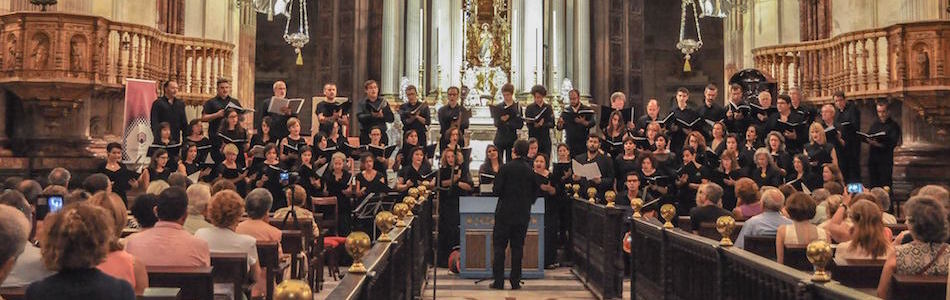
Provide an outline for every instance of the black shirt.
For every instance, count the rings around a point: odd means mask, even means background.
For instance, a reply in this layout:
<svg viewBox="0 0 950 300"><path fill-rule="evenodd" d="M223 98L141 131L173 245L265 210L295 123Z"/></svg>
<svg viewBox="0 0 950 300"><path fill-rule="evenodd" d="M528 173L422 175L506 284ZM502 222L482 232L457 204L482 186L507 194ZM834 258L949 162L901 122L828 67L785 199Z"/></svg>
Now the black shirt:
<svg viewBox="0 0 950 300"><path fill-rule="evenodd" d="M703 106L702 104L697 112L700 116L706 120L709 120L714 122L718 122L724 119L726 111L724 107L716 102L713 102L711 106L707 105L704 100Z"/></svg>
<svg viewBox="0 0 950 300"><path fill-rule="evenodd" d="M175 99L170 103L167 97L161 96L156 99L152 104L150 114L150 122L153 133L153 137L160 137L160 128L159 123L166 122L170 124L171 138L179 141L189 133L183 132L188 126L188 121L185 112L185 105L183 101L179 99Z"/></svg>
<svg viewBox="0 0 950 300"><path fill-rule="evenodd" d="M577 114L581 111L590 111L591 108L581 104L576 108L569 106L560 114L563 121L561 129L565 130L566 142L570 150L572 157L580 154L586 151L586 141L589 134L589 129L596 125L594 118L592 113ZM576 116L579 116L587 122L588 122L587 126L574 121Z"/></svg>
<svg viewBox="0 0 950 300"><path fill-rule="evenodd" d="M315 113L323 116L327 118L323 121L319 122L318 131L328 135L332 129L332 123L342 121L340 120L336 120L331 117L336 113L341 111L341 115L347 114L346 104L339 105L331 100L328 99L327 101L323 101L317 104L315 109ZM341 136L346 133L340 132ZM342 132L342 125L340 128Z"/></svg>
<svg viewBox="0 0 950 300"><path fill-rule="evenodd" d="M582 188L581 190L584 194L586 196L587 189L592 186L596 187L598 191L598 198L602 198L604 192L613 188L614 178L613 162L610 158L596 151L594 156L590 158L589 153L585 153L575 158L579 163L584 164L595 162L600 170L601 176L601 180L600 184L594 184L594 182L587 179L581 179L580 184Z"/></svg>
<svg viewBox="0 0 950 300"><path fill-rule="evenodd" d="M236 99L229 96L225 99L216 96L208 100L204 103L202 113L205 114L212 114L216 113L221 110L225 109L228 105L230 103L239 107L241 107L240 103ZM226 119L226 116L218 118L209 121L209 132L217 132L221 126L221 122ZM219 138L215 135L209 134L211 141L214 142Z"/></svg>
<svg viewBox="0 0 950 300"><path fill-rule="evenodd" d="M524 224L528 222L530 217L530 208L536 200L540 184L537 181L535 174L528 161L523 158L518 158L507 163L500 168L493 185L493 192L499 196L495 212L495 220L496 224L501 222L519 224Z"/></svg>
<svg viewBox="0 0 950 300"><path fill-rule="evenodd" d="M552 105L544 103L540 106L533 102L527 106L524 113L529 136L537 139L539 143L538 153L550 153L551 144L550 129L555 127L553 111ZM543 122L540 126L536 128L536 122ZM538 117L538 121L532 120Z"/></svg>
<svg viewBox="0 0 950 300"><path fill-rule="evenodd" d="M427 141L426 137L427 127L431 122L431 118L429 109L425 104L420 101L418 101L414 104L407 102L402 104L399 108L400 119L403 125L404 136L407 131L412 130L417 132L418 136L418 143L421 145L427 145ZM420 116L425 120L421 122L414 117Z"/></svg>
<svg viewBox="0 0 950 300"><path fill-rule="evenodd" d="M62 270L54 275L33 283L28 286L25 293L25 299L45 300L76 299L132 300L136 299L135 293L131 285L127 282L110 276L95 268Z"/></svg>
<svg viewBox="0 0 950 300"><path fill-rule="evenodd" d="M126 193L131 187L128 181L139 178L139 174L126 168L125 164L119 163L119 169L113 171L106 168L108 162L102 162L97 169L96 173L102 173L108 176L113 183L112 191L124 199L126 199Z"/></svg>
<svg viewBox="0 0 950 300"><path fill-rule="evenodd" d="M860 118L860 113L856 105L851 102L848 102L843 110L838 110L834 120L841 126L837 129L841 132L842 139L845 141L846 145L844 145L846 149L855 149L853 151L859 151L860 147L859 143L859 137L856 133L860 126L861 121Z"/></svg>
<svg viewBox="0 0 950 300"><path fill-rule="evenodd" d="M381 128L382 136L381 142L385 144L394 144L389 141L387 133L388 123L392 123L395 119L392 111L389 107L387 102L382 98L378 97L374 100L366 99L365 98L357 114L357 118L360 124L360 143L365 144L369 142L369 132L371 128L376 127ZM383 112L383 117L377 117L372 114L375 112Z"/></svg>
<svg viewBox="0 0 950 300"><path fill-rule="evenodd" d="M714 205L707 205L699 207L695 207L689 211L691 226L692 224L692 230L699 231L701 223L715 223L719 217L724 216L734 216L730 212L718 206Z"/></svg>
<svg viewBox="0 0 950 300"><path fill-rule="evenodd" d="M873 162L876 159L882 159L886 161L893 160L893 153L894 149L899 143L901 136L901 130L898 124L890 118L887 118L883 123L879 119L874 122L868 131L868 134L876 134L883 131L886 135L882 138L875 139L883 145L880 147L873 145L869 145L869 157Z"/></svg>
<svg viewBox="0 0 950 300"><path fill-rule="evenodd" d="M463 108L460 104L453 107L446 105L439 108L437 112L437 116L440 126L440 131L442 143L447 143L448 139L447 132L453 125L453 123L458 123L459 127L460 139L464 138L464 133L470 124L469 119L463 116Z"/></svg>
<svg viewBox="0 0 950 300"><path fill-rule="evenodd" d="M296 114L286 115L279 113L272 113L268 111L271 101L274 97L269 97L263 101L261 108L256 111L254 123L255 128L260 129L264 116L269 116L272 121L268 124L270 127L270 135L277 139L285 137L289 134L287 126L287 120Z"/></svg>
<svg viewBox="0 0 950 300"><path fill-rule="evenodd" d="M760 135L764 137L763 140L767 145L768 134L773 131L779 132L784 137L786 149L792 153L799 153L804 143L802 142L808 140L807 136L809 124L806 124L804 118L799 114L790 112L785 121L781 120L781 114L777 113L770 115L764 126L764 131ZM784 135L786 129L795 133L795 138L789 138ZM787 124L782 124L784 122Z"/></svg>
<svg viewBox="0 0 950 300"><path fill-rule="evenodd" d="M507 121L502 121L499 114L499 117L494 119L494 125L497 129L493 142L495 146L501 149L507 149L512 147L517 138L517 130L524 127L524 121L521 116L521 109L517 102L513 102L511 105L507 105L503 102L496 104L497 108L503 111L502 115L508 115L509 117Z"/></svg>

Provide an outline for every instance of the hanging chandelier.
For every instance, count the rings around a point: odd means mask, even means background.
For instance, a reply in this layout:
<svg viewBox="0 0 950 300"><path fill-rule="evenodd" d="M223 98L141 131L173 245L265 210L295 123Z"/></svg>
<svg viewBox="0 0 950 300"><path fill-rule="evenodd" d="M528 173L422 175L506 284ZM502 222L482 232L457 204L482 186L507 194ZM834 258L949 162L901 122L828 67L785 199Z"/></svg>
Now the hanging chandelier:
<svg viewBox="0 0 950 300"><path fill-rule="evenodd" d="M295 53L297 54L296 65L303 65L303 62L301 48L305 46L309 41L309 29L307 12L305 0L298 0L299 17L297 22L298 31L290 34L289 29L292 21L293 0L287 2L287 22L285 26L285 32L283 36L286 42L290 45L295 48Z"/></svg>
<svg viewBox="0 0 950 300"><path fill-rule="evenodd" d="M681 25L679 37L676 47L678 49L684 54L684 59L685 59L683 71L686 72L691 72L690 58L693 53L701 48L703 44L698 19L699 21L699 15L694 0L683 0L681 7ZM696 39L689 38L685 38L686 23L687 17L687 10L691 7L696 33Z"/></svg>

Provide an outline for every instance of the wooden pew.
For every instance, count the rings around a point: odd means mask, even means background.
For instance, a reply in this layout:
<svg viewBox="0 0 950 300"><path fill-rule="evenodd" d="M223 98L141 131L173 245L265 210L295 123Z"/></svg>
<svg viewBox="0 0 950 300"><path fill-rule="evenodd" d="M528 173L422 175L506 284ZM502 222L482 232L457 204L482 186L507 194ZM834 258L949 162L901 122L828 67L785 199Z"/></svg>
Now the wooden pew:
<svg viewBox="0 0 950 300"><path fill-rule="evenodd" d="M290 264L281 264L280 260L279 247L278 242L272 242L266 243L262 242L258 242L257 245L258 256L261 267L265 269L266 274L266 292L265 297L267 300L271 300L273 296L273 292L278 274L282 273Z"/></svg>
<svg viewBox="0 0 950 300"><path fill-rule="evenodd" d="M943 299L946 297L947 281L947 275L936 276L916 275L901 275L893 274L892 286L890 293L891 299L906 299L910 300L929 299Z"/></svg>
<svg viewBox="0 0 950 300"><path fill-rule="evenodd" d="M249 290L245 288L248 284L249 280L248 261L247 253L231 252L211 252L211 264L214 268L212 274L214 283L226 284L231 291L231 295L236 299L240 299L242 293L249 295Z"/></svg>
<svg viewBox="0 0 950 300"><path fill-rule="evenodd" d="M673 299L711 299L709 295L719 295L721 287L721 259L719 252L719 241L705 239L682 230L666 230L667 243L664 261L668 266L665 270L669 271L665 279L668 285L667 293Z"/></svg>
<svg viewBox="0 0 950 300"><path fill-rule="evenodd" d="M716 228L715 223L711 222L704 222L700 224L700 228L698 232L700 236L706 237L717 241L721 240L722 236L721 235ZM745 222L736 222L733 230L731 234L731 238L734 243L738 236L738 235L742 228Z"/></svg>
<svg viewBox="0 0 950 300"><path fill-rule="evenodd" d="M186 300L213 300L214 295L213 286L212 267L160 267L152 266L146 268L148 274L150 287L173 287L181 289L181 299Z"/></svg>
<svg viewBox="0 0 950 300"><path fill-rule="evenodd" d="M832 279L837 281L844 285L854 288L877 288L883 268L884 260L852 259L834 259L833 264L830 269L832 275Z"/></svg>
<svg viewBox="0 0 950 300"><path fill-rule="evenodd" d="M663 228L657 225L639 220L634 220L631 231L632 243L631 266L634 272L631 281L632 295L643 295L643 299L662 299L665 293L666 283L663 276L668 276L665 266L666 249L668 244Z"/></svg>
<svg viewBox="0 0 950 300"><path fill-rule="evenodd" d="M283 231L281 243L284 253L291 254L291 277L296 279L301 277L300 272L303 268L306 262L300 262L297 254L302 253L310 253L311 248L314 244L316 237L313 231L313 220L308 218L299 218L296 226L290 219L285 223L281 220L270 219L269 223L273 226ZM292 232L296 230L296 234Z"/></svg>
<svg viewBox="0 0 950 300"><path fill-rule="evenodd" d="M813 265L811 264L806 255L806 249L807 245L784 245L784 255L783 264L801 271L808 272L812 272L814 269Z"/></svg>
<svg viewBox="0 0 950 300"><path fill-rule="evenodd" d="M905 230L908 230L908 226L906 223L900 222L901 223L893 224L888 224L884 226L888 228L892 231L892 235L895 237Z"/></svg>
<svg viewBox="0 0 950 300"><path fill-rule="evenodd" d="M21 300L25 299L25 295L26 287L14 287L12 288L9 287L5 288L0 288L0 297L6 300Z"/></svg>
<svg viewBox="0 0 950 300"><path fill-rule="evenodd" d="M679 228L685 231L690 231L691 233L691 221L690 216L686 215L684 216L680 216L676 217L675 222L673 223L676 228Z"/></svg>
<svg viewBox="0 0 950 300"><path fill-rule="evenodd" d="M776 237L774 236L745 236L744 245L744 250L751 252L765 258L775 261L776 257L775 241Z"/></svg>

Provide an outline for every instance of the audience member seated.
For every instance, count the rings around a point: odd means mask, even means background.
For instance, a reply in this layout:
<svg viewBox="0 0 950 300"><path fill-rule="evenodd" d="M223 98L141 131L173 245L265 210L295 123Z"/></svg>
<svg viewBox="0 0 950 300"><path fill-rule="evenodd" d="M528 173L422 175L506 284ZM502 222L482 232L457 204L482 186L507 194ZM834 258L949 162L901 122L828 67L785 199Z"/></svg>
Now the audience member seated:
<svg viewBox="0 0 950 300"><path fill-rule="evenodd" d="M159 220L155 213L155 207L157 206L159 198L158 195L148 194L142 194L137 196L130 210L137 226L134 227L142 230L152 228Z"/></svg>
<svg viewBox="0 0 950 300"><path fill-rule="evenodd" d="M25 248L16 260L16 262L6 279L2 284L2 287L24 287L33 282L38 281L53 274L54 273L46 269L43 263L40 248L30 243L26 243ZM13 207L20 211L26 218L27 223L32 221L34 211L32 206L28 203L25 197L19 191L10 189L3 192L0 196L0 204ZM11 218L4 216L0 223ZM27 235L32 230L28 227L26 229Z"/></svg>
<svg viewBox="0 0 950 300"><path fill-rule="evenodd" d="M836 210L828 221L819 226L829 232L833 240L839 243L851 240L851 229L854 225L847 212L850 205L858 201L864 200L874 204L880 210L880 206L878 206L876 197L869 193L861 193L852 197L847 195L841 197L843 200L842 205L838 206ZM892 240L892 234L890 228L884 228L884 235L887 240Z"/></svg>
<svg viewBox="0 0 950 300"><path fill-rule="evenodd" d="M209 248L214 252L247 253L247 262L251 278L257 278L256 282L264 282L258 259L257 242L254 237L248 235L236 233L235 230L244 212L244 201L235 191L223 191L214 195L208 206L208 212L209 218L214 227L199 229L194 236L207 242ZM264 295L261 293L256 296Z"/></svg>
<svg viewBox="0 0 950 300"><path fill-rule="evenodd" d="M16 189L16 188L21 181L23 181L23 178L18 176L11 176L6 178L3 182L3 189Z"/></svg>
<svg viewBox="0 0 950 300"><path fill-rule="evenodd" d="M161 194L163 191L170 187L170 186L166 181L162 180L156 180L150 182L146 189L146 194L150 194L157 195Z"/></svg>
<svg viewBox="0 0 950 300"><path fill-rule="evenodd" d="M0 245L0 283L4 283L8 275L13 275L11 273L19 256L24 252L28 239L30 228L29 221L23 216L23 212L11 206L0 204L0 241L4 241Z"/></svg>
<svg viewBox="0 0 950 300"><path fill-rule="evenodd" d="M792 224L779 226L776 233L776 258L779 263L784 263L784 246L789 245L806 245L815 240L823 240L830 241L827 232L813 224L809 221L815 216L816 204L812 197L807 194L800 192L793 192L787 199L785 209L788 216L793 222Z"/></svg>
<svg viewBox="0 0 950 300"><path fill-rule="evenodd" d="M722 188L716 183L709 182L703 184L697 189L696 200L697 207L691 209L689 213L693 232L698 235L701 223L715 223L718 218L722 216L733 216L730 212L721 207L721 199L723 192Z"/></svg>
<svg viewBox="0 0 950 300"><path fill-rule="evenodd" d="M245 207L248 218L237 225L236 232L254 237L259 242L279 242L282 237L281 230L269 224L269 218L268 213L273 203L273 198L268 190L261 188L256 188L249 192L245 200Z"/></svg>
<svg viewBox="0 0 950 300"><path fill-rule="evenodd" d="M831 195L843 195L844 193L844 186L841 184L837 182L827 182L829 183L824 183L822 187L828 191Z"/></svg>
<svg viewBox="0 0 950 300"><path fill-rule="evenodd" d="M189 186L186 191L188 198L188 215L183 226L184 229L191 234L202 228L209 228L214 226L211 223L207 222L205 217L207 210L207 205L211 198L210 187L206 184L200 183Z"/></svg>
<svg viewBox="0 0 950 300"><path fill-rule="evenodd" d="M875 187L870 190L870 193L874 195L877 200L876 204L879 206L882 213L882 220L884 224L890 225L897 224L897 218L893 215L887 212L891 207L891 201L889 193L883 188L879 187Z"/></svg>
<svg viewBox="0 0 950 300"><path fill-rule="evenodd" d="M140 261L123 249L123 245L119 242L122 232L126 224L127 217L125 204L119 196L110 192L99 192L88 200L89 204L95 205L106 210L108 217L111 217L114 226L112 226L114 234L112 238L108 243L108 253L103 261L97 266L99 270L106 274L129 283L134 288L136 295L141 295L148 286L148 280L146 268Z"/></svg>
<svg viewBox="0 0 950 300"><path fill-rule="evenodd" d="M41 280L30 284L26 291L25 297L32 300L53 299L135 299L135 292L128 282L108 275L96 268L107 257L111 241L115 239L113 222L109 220L108 213L103 209L89 203L75 203L62 208L58 213L52 214L46 218L48 232L45 239L41 244L43 260L47 268L58 273Z"/></svg>
<svg viewBox="0 0 950 300"><path fill-rule="evenodd" d="M282 238L282 231L268 223L268 213L273 203L273 199L269 191L263 188L256 188L249 192L245 200L245 208L248 218L238 224L235 231L239 234L247 235L255 238L257 242L280 242ZM266 291L266 281L261 280L256 282L252 290L252 295L263 295ZM280 246L278 246L279 251L280 253Z"/></svg>
<svg viewBox="0 0 950 300"><path fill-rule="evenodd" d="M60 167L56 167L50 171L47 177L48 185L51 186L60 186L67 189L69 188L69 183L71 179L71 173L67 169Z"/></svg>
<svg viewBox="0 0 950 300"><path fill-rule="evenodd" d="M81 189L76 189L71 191L66 195L64 197L64 205L68 205L68 204L81 202L87 200L91 196L85 190Z"/></svg>
<svg viewBox="0 0 950 300"><path fill-rule="evenodd" d="M292 198L295 214L298 219L310 219L313 227L313 232L315 236L319 234L319 229L316 223L316 221L312 212L302 206L306 199L307 195L302 186L294 184L292 191L293 194L291 198L290 190L287 191L288 195L288 200ZM274 216L274 220L284 220L287 216L290 210L290 207L283 207L275 211Z"/></svg>
<svg viewBox="0 0 950 300"><path fill-rule="evenodd" d="M91 195L97 193L101 191L111 191L111 185L110 178L106 175L101 173L97 173L91 175L84 180L83 179L82 187L85 191Z"/></svg>
<svg viewBox="0 0 950 300"><path fill-rule="evenodd" d="M759 186L751 179L743 177L737 180L735 184L735 193L737 200L737 206L733 210L733 214L737 220L745 220L763 212L762 204L759 200Z"/></svg>
<svg viewBox="0 0 950 300"><path fill-rule="evenodd" d="M746 220L738 235L735 247L744 248L744 240L746 236L775 236L779 226L791 224L793 222L781 214L785 199L782 193L776 188L767 188L762 191L760 201L764 209L762 213Z"/></svg>
<svg viewBox="0 0 950 300"><path fill-rule="evenodd" d="M919 195L913 198L904 206L910 233L913 238L912 242L894 247L893 251L889 251L883 269L877 291L879 297L887 299L893 274L926 275L947 276L950 257L947 252L949 246L946 242L948 235L947 209L932 197Z"/></svg>
<svg viewBox="0 0 950 300"><path fill-rule="evenodd" d="M192 184L191 180L185 175L177 172L173 172L175 173L170 174L167 182L170 187L180 187L186 189Z"/></svg>
<svg viewBox="0 0 950 300"><path fill-rule="evenodd" d="M881 218L882 215L876 204L866 200L858 200L848 210L848 214L853 223L850 234L851 240L838 244L835 254L835 259L884 259L891 246L885 234L886 229L883 224Z"/></svg>
<svg viewBox="0 0 950 300"><path fill-rule="evenodd" d="M18 186L17 185L17 190L21 192L26 198L29 203L35 205L36 201L39 196L43 191L43 187L35 180L28 179L20 182Z"/></svg>
<svg viewBox="0 0 950 300"><path fill-rule="evenodd" d="M211 188L211 192L212 196L223 190L226 190L237 191L237 189L236 185L232 182L228 180L221 179L214 182Z"/></svg>
<svg viewBox="0 0 950 300"><path fill-rule="evenodd" d="M210 252L208 243L189 234L182 226L187 216L187 209L188 205L186 191L180 188L169 188L161 193L155 210L159 221L152 228L127 237L126 251L135 256L147 266L191 266L195 267L210 266Z"/></svg>
<svg viewBox="0 0 950 300"><path fill-rule="evenodd" d="M825 221L828 217L827 208L826 210L827 201L826 201L830 194L825 188L820 188L812 191L811 195L816 202L817 203L815 216L812 218L811 223L816 225L820 224Z"/></svg>

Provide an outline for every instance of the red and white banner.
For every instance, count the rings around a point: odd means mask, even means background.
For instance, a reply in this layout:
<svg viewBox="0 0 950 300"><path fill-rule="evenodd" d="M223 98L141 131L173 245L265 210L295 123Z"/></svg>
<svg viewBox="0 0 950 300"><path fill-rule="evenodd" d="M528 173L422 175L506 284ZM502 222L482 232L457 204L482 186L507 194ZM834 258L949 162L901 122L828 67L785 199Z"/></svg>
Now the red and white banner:
<svg viewBox="0 0 950 300"><path fill-rule="evenodd" d="M157 82L148 80L134 79L127 78L125 90L125 103L124 134L122 142L124 151L123 156L123 161L132 164L143 164L148 163L147 151L153 140L152 131L150 127L150 111L152 103L157 97Z"/></svg>

